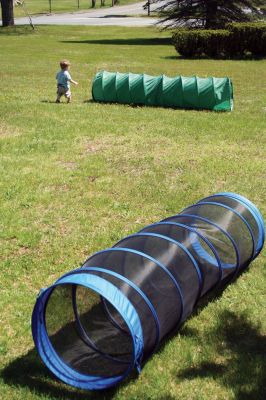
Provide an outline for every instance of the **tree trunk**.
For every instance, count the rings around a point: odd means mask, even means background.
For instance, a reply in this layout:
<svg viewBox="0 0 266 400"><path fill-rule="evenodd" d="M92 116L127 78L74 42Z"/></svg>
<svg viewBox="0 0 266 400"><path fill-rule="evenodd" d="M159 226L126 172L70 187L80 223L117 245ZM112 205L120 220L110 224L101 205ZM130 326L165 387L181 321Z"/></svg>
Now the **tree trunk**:
<svg viewBox="0 0 266 400"><path fill-rule="evenodd" d="M7 26L13 26L14 24L14 19L13 4L13 0L1 0L2 16L2 24L4 27Z"/></svg>
<svg viewBox="0 0 266 400"><path fill-rule="evenodd" d="M101 7L104 7L105 5L105 0L101 0Z"/></svg>
<svg viewBox="0 0 266 400"><path fill-rule="evenodd" d="M92 1L91 5L92 3L91 7L94 8L96 7L96 0L92 0Z"/></svg>
<svg viewBox="0 0 266 400"><path fill-rule="evenodd" d="M218 6L217 1L213 0L207 0L205 1L206 7L206 13L205 28L208 29L216 28L217 20L217 16Z"/></svg>

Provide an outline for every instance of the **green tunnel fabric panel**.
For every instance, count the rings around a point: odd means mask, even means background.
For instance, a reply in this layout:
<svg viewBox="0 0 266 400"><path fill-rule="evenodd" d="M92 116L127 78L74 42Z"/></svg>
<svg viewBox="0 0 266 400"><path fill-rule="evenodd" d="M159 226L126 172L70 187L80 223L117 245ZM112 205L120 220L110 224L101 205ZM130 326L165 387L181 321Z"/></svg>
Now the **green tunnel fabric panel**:
<svg viewBox="0 0 266 400"><path fill-rule="evenodd" d="M204 109L216 111L229 111L233 109L233 87L230 78L216 78L212 77L204 78L200 78L196 76L190 77L179 76L171 78L164 75L158 76L152 76L144 74L123 73L102 71L95 75L92 87L92 96L95 101L104 102L113 102L125 104L133 104L190 109Z"/></svg>
<svg viewBox="0 0 266 400"><path fill-rule="evenodd" d="M129 88L129 79L128 75L124 74L117 73L116 76L116 88L117 102L119 103L123 103L128 104L126 103L131 103L131 100ZM114 95L115 97L115 92Z"/></svg>

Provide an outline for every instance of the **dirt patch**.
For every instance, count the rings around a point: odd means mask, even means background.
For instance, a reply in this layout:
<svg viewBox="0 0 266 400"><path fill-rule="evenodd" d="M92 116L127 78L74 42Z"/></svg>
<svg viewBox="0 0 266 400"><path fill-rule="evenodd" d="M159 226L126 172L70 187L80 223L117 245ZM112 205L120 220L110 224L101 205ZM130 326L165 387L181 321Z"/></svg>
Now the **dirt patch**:
<svg viewBox="0 0 266 400"><path fill-rule="evenodd" d="M60 161L58 164L62 167L67 170L76 170L78 166L79 165L75 162L71 162L73 161L66 162Z"/></svg>
<svg viewBox="0 0 266 400"><path fill-rule="evenodd" d="M95 153L103 149L103 148L104 147L99 144L88 143L85 148L85 153Z"/></svg>
<svg viewBox="0 0 266 400"><path fill-rule="evenodd" d="M54 185L49 185L46 189L46 191L50 192L51 191L62 192L66 192L70 190L69 185L65 184L59 185L61 184L56 184Z"/></svg>
<svg viewBox="0 0 266 400"><path fill-rule="evenodd" d="M88 176L88 180L89 182L93 182L99 177L95 176Z"/></svg>
<svg viewBox="0 0 266 400"><path fill-rule="evenodd" d="M7 125L0 125L0 139L4 139L10 137L16 137L20 135L21 134L18 129Z"/></svg>
<svg viewBox="0 0 266 400"><path fill-rule="evenodd" d="M26 246L21 246L17 249L16 254L18 256L22 256L27 254L30 253L30 248Z"/></svg>
<svg viewBox="0 0 266 400"><path fill-rule="evenodd" d="M127 138L126 140L124 136L118 136L106 135L100 139L94 140L96 141L91 141L85 140L82 144L82 148L84 149L82 154L87 154L101 152L105 151L111 148L115 145L117 146L125 144L128 139Z"/></svg>
<svg viewBox="0 0 266 400"><path fill-rule="evenodd" d="M104 140L101 141L97 140L99 141L91 142L85 142L84 146L85 150L83 154L91 154L100 152L104 151L109 147L107 143L104 142Z"/></svg>

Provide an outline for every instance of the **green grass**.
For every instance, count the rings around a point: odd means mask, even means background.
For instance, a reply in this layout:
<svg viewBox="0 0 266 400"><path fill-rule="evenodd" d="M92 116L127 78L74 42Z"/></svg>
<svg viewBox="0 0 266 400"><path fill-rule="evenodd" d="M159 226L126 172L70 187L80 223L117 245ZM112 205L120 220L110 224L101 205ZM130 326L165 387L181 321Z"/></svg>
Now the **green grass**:
<svg viewBox="0 0 266 400"><path fill-rule="evenodd" d="M52 3L52 13L69 12L88 11L92 10L91 5L91 0L79 0L79 9L78 6L78 0L52 0L51 5ZM26 9L31 15L40 14L45 14L49 13L50 8L49 7L49 0L25 0ZM14 8L16 18L17 17L24 17L25 13L24 9L19 5ZM118 5L122 5L134 3L141 0L119 0ZM112 0L105 0L105 7L111 7L112 3ZM101 4L100 0L96 0L96 8L100 8Z"/></svg>
<svg viewBox="0 0 266 400"><path fill-rule="evenodd" d="M39 289L50 284L63 273L79 265L90 254L111 245L120 238L150 223L177 212L206 195L220 191L234 191L250 198L266 216L265 136L266 98L263 86L266 79L266 60L225 61L205 60L186 60L178 57L166 34L151 28L40 27L35 34L28 28L0 29L1 54L0 127L1 162L0 305L0 398L4 400L33 399L147 399L228 400L265 400L265 335L266 331L265 298L265 252L261 254L246 272L218 298L201 308L184 326L177 335L167 342L145 367L139 378L130 380L116 389L97 394L83 393L67 387L53 378L39 360L33 348L30 326L31 312ZM91 82L96 71L103 68L113 71L145 72L149 74L216 76L230 76L234 82L235 108L232 113L220 113L91 103ZM55 104L55 74L58 69L58 61L64 57L70 58L72 76L80 85L74 88L72 105Z"/></svg>

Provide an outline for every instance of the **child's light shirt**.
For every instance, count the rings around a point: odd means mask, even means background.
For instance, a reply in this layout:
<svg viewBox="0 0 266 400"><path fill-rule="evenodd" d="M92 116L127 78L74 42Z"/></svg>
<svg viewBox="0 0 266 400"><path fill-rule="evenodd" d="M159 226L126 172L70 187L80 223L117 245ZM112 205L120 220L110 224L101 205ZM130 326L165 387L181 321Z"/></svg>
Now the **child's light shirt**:
<svg viewBox="0 0 266 400"><path fill-rule="evenodd" d="M71 80L71 76L69 72L61 70L56 75L57 84L64 87L65 89L69 89L70 88L70 84L69 81Z"/></svg>

